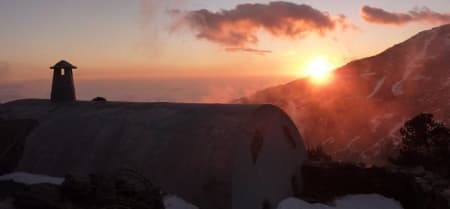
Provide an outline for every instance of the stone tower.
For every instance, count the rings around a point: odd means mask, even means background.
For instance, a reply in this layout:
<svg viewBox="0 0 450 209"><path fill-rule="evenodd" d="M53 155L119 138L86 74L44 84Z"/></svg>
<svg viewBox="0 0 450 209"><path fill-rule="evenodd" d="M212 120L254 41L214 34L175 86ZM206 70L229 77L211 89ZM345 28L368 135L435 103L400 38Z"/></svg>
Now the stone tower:
<svg viewBox="0 0 450 209"><path fill-rule="evenodd" d="M72 70L77 68L77 67L64 60L62 60L50 68L54 70L53 77L52 89L51 94L51 101L56 102L75 101L76 99L75 93L75 89Z"/></svg>

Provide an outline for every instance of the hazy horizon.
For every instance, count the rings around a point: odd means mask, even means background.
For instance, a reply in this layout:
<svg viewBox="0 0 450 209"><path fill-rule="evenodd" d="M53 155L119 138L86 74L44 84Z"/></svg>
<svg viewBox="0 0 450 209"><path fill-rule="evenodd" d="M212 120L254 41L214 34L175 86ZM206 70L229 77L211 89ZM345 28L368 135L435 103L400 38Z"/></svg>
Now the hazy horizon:
<svg viewBox="0 0 450 209"><path fill-rule="evenodd" d="M75 81L77 100L90 100L98 96L103 97L111 101L152 102L157 102L212 103L225 103L241 97L247 96L265 88L275 86L292 80L291 77L216 77L190 78L157 78L135 79L131 82L127 79L78 79L75 75ZM48 79L35 80L29 81L17 81L0 83L0 103L3 103L19 99L35 98L42 99L50 99L50 94L52 81L50 76Z"/></svg>

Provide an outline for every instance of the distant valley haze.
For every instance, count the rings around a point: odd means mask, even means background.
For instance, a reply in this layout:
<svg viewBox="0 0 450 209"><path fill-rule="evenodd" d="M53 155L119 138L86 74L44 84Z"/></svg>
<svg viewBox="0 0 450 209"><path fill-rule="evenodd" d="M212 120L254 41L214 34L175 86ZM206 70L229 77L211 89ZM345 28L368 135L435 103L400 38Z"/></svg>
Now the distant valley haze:
<svg viewBox="0 0 450 209"><path fill-rule="evenodd" d="M163 78L131 79L118 80L120 79L78 79L75 71L75 81L77 97L80 100L90 100L96 97L103 97L110 101L151 102L169 102L212 103L227 103L244 96L248 96L259 90L290 81L292 78L287 76L281 77L205 77L183 78ZM5 82L0 83L0 103L26 98L34 98L47 99L50 97L51 85L51 74L48 79Z"/></svg>

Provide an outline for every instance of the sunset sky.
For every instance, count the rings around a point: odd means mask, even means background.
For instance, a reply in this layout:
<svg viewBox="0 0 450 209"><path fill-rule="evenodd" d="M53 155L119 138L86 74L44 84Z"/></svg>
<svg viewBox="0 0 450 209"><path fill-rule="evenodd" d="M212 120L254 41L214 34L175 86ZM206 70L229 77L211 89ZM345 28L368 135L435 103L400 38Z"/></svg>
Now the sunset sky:
<svg viewBox="0 0 450 209"><path fill-rule="evenodd" d="M417 32L450 22L450 5L448 0L415 0L403 1L381 0L374 1L360 0L333 1L329 0L296 0L275 2L263 1L220 0L214 1L192 0L47 0L0 0L0 79L19 80L27 80L48 78L51 72L49 67L61 59L66 59L79 67L75 75L80 79L111 78L128 78L202 76L273 76L287 75L294 77L301 77L308 62L317 57L326 57L335 67L355 59L373 55L399 42L403 41Z"/></svg>

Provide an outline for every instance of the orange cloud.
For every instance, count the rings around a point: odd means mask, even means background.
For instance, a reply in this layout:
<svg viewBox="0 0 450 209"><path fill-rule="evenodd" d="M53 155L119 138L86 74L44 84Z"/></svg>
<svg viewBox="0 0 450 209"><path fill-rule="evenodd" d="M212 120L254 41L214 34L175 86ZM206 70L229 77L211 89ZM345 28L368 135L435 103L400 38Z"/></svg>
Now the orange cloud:
<svg viewBox="0 0 450 209"><path fill-rule="evenodd" d="M371 23L379 24L402 25L414 22L442 23L450 23L450 13L440 13L433 11L426 7L416 8L405 13L399 13L389 12L381 8L374 7L368 6L363 6L361 10L361 15L364 20Z"/></svg>
<svg viewBox="0 0 450 209"><path fill-rule="evenodd" d="M184 13L174 10L170 13L181 15L174 28L175 29L181 26L187 26L195 32L197 38L203 39L223 45L227 47L249 49L245 46L257 44L259 40L258 36L258 32L263 31L275 37L299 38L309 33L323 34L340 28L344 30L352 26L344 15L331 16L327 13L315 9L308 5L291 3L282 1L277 1L266 4L239 4L234 9L228 10L222 10L219 12L214 12L204 9Z"/></svg>

